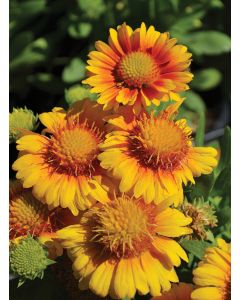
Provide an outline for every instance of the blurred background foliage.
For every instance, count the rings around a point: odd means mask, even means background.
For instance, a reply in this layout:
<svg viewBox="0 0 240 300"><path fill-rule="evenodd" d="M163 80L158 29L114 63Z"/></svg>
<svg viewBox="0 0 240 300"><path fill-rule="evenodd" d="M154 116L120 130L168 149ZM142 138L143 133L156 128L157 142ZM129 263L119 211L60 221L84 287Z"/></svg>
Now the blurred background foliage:
<svg viewBox="0 0 240 300"><path fill-rule="evenodd" d="M26 105L30 109L39 113L47 110L51 110L54 105L66 105L64 97L64 91L74 85L79 84L85 76L85 66L88 52L93 49L95 40L107 40L109 29L125 22L134 28L139 27L143 20L148 26L152 24L161 32L170 31L172 37L176 37L180 43L185 44L193 54L193 61L191 69L195 76L191 84L191 91L185 92L186 100L180 112L180 116L184 115L194 129L205 126L205 110L207 115L206 122L207 131L220 129L220 135L223 131L222 128L229 123L230 75L230 65L229 61L230 41L229 1L213 0L76 0L64 1L60 0L10 0L10 110L14 106L22 107ZM203 137L199 136L197 140L202 143ZM206 135L205 140L211 140L211 136Z"/></svg>

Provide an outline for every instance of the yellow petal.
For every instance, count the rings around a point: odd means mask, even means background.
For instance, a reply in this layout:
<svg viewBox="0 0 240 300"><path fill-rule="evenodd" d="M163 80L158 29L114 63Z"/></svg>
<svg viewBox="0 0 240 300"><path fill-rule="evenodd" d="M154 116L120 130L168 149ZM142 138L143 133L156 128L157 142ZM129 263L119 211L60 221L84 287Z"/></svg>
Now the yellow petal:
<svg viewBox="0 0 240 300"><path fill-rule="evenodd" d="M198 288L193 291L191 295L191 299L194 300L221 300L223 299L223 295L219 289L215 287L205 287L203 288Z"/></svg>
<svg viewBox="0 0 240 300"><path fill-rule="evenodd" d="M109 201L109 198L107 192L103 188L96 180L92 179L93 180L89 180L90 192L91 196L92 196L98 201L102 203L105 203Z"/></svg>
<svg viewBox="0 0 240 300"><path fill-rule="evenodd" d="M130 259L132 260L131 261L133 276L136 288L140 293L142 295L146 295L148 292L149 294L149 288L147 283L147 279L145 274L140 264L139 259L140 258L135 257Z"/></svg>
<svg viewBox="0 0 240 300"><path fill-rule="evenodd" d="M59 190L61 186L63 178L61 178L61 176L54 175L54 180L52 175L52 177L53 183L52 181L51 188L46 189L46 196L45 194L46 203L49 205L55 203L54 207L60 206L59 205Z"/></svg>
<svg viewBox="0 0 240 300"><path fill-rule="evenodd" d="M40 178L40 174L39 170L36 170L32 169L30 174L29 172L28 174L25 178L23 183L23 187L25 188L29 188L31 187L38 182L39 178Z"/></svg>
<svg viewBox="0 0 240 300"><path fill-rule="evenodd" d="M17 141L17 149L20 151L27 151L31 153L37 153L42 149L46 142L47 142L45 137L41 135L35 134L30 134L22 137Z"/></svg>
<svg viewBox="0 0 240 300"><path fill-rule="evenodd" d="M78 271L79 271L86 266L90 259L91 258L87 255L83 253L80 253L82 254L78 256L74 261L73 266L72 265L73 270Z"/></svg>
<svg viewBox="0 0 240 300"><path fill-rule="evenodd" d="M120 191L123 192L128 192L132 187L135 183L138 177L138 167L136 162L132 160L131 163L128 164L127 171L123 176L119 186Z"/></svg>
<svg viewBox="0 0 240 300"><path fill-rule="evenodd" d="M52 132L53 132L59 128L60 127L64 125L66 121L65 120L66 114L63 110L58 112L53 112L43 113L39 115L39 118L42 124L46 127Z"/></svg>
<svg viewBox="0 0 240 300"><path fill-rule="evenodd" d="M177 242L171 239L164 237L158 237L154 240L153 244L156 249L161 253L163 253L168 256L174 266L179 266L181 262L180 258L181 258L185 261L188 262L188 258L185 251L182 248Z"/></svg>
<svg viewBox="0 0 240 300"><path fill-rule="evenodd" d="M156 216L157 225L160 226L185 226L191 223L192 219L190 217L186 217L183 213L176 209L168 208L165 209L165 210L158 214L157 218Z"/></svg>
<svg viewBox="0 0 240 300"><path fill-rule="evenodd" d="M146 275L150 291L150 292L152 296L156 296L160 295L161 291L158 275L154 267L153 260L152 256L148 253L150 252L145 252L141 254L141 264Z"/></svg>
<svg viewBox="0 0 240 300"><path fill-rule="evenodd" d="M62 184L60 189L59 192L60 204L62 208L65 208L70 207L69 203L73 202L75 194L75 187L73 183L72 182L73 178L70 177L72 176L64 176L65 178L66 179L62 180Z"/></svg>
<svg viewBox="0 0 240 300"><path fill-rule="evenodd" d="M127 271L128 273L128 268L127 259L124 259L122 258L116 267L116 271L114 279L114 290L118 298L122 299L126 297L129 297L129 287L128 276Z"/></svg>
<svg viewBox="0 0 240 300"><path fill-rule="evenodd" d="M102 297L104 297L108 294L113 273L115 265L107 260L101 264L97 268L93 273L91 277L91 279L89 283L89 287L93 292Z"/></svg>
<svg viewBox="0 0 240 300"><path fill-rule="evenodd" d="M110 31L109 42L110 46L115 50L115 52L121 55L124 55L124 53L119 43L118 39L118 35L116 30L112 28L110 28L109 33Z"/></svg>
<svg viewBox="0 0 240 300"><path fill-rule="evenodd" d="M139 169L139 177L135 185L134 190L134 196L137 198L141 196L146 191L148 184L147 180L146 179L146 173L143 169Z"/></svg>
<svg viewBox="0 0 240 300"><path fill-rule="evenodd" d="M207 263L203 263L205 264L200 265L193 271L194 277L193 281L194 281L195 284L202 286L212 285L220 287L224 286L225 280L226 280L226 276L225 272L220 269L216 266Z"/></svg>

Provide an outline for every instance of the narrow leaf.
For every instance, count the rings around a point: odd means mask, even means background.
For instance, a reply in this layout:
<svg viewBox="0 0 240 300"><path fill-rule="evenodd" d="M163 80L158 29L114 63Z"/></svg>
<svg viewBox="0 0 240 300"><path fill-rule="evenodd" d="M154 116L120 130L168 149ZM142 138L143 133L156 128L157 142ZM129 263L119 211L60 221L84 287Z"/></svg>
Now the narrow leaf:
<svg viewBox="0 0 240 300"><path fill-rule="evenodd" d="M180 243L182 247L186 250L191 253L199 259L202 259L203 256L206 248L207 248L212 245L211 244L207 242L203 241L193 240L189 240L185 239L180 242Z"/></svg>

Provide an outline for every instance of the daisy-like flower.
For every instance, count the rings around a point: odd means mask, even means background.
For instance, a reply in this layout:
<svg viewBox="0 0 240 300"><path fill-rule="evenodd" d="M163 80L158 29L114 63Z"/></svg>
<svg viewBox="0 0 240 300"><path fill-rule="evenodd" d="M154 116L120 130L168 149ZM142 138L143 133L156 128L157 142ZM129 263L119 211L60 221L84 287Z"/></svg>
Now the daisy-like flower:
<svg viewBox="0 0 240 300"><path fill-rule="evenodd" d="M9 194L10 198L9 203L9 230L10 246L12 245L19 244L19 242L30 234L34 237L43 245L48 248L49 258L54 259L58 256L61 256L63 252L61 245L55 240L52 239L55 235L55 231L62 228L64 223L66 226L74 223L74 217L69 219L67 209L62 209L61 215L55 210L50 211L47 205L42 203L33 196L31 189L24 189L20 180L11 180L10 185ZM60 225L59 217L61 216L61 217L61 223Z"/></svg>
<svg viewBox="0 0 240 300"><path fill-rule="evenodd" d="M156 117L152 114L150 115L143 113L129 122L121 116L108 120L114 126L112 131L107 135L105 140L100 147L104 151L98 156L101 161L101 166L106 169L112 170L115 177L121 179L120 184L120 192L132 192L136 198L143 196L146 202L149 203L153 201L157 204L167 197L177 195L172 198L176 206L183 201L182 183L187 184L188 181L195 183L193 177L211 173L213 169L217 164L216 156L217 152L214 148L208 147L193 147L191 139L191 130L186 124L186 119L175 121L171 118L182 101L168 107L168 108Z"/></svg>
<svg viewBox="0 0 240 300"><path fill-rule="evenodd" d="M10 198L9 205L9 228L10 240L14 240L19 237L25 236L29 233L35 236L39 236L44 232L48 232L48 233L52 231L52 227L50 219L50 212L47 206L43 204L35 198L33 196L30 189L23 189L22 184L19 180L10 181L10 185L9 194Z"/></svg>
<svg viewBox="0 0 240 300"><path fill-rule="evenodd" d="M67 113L62 108L54 108L52 112L47 113L43 113L38 117L44 126L48 127L44 130L47 135L36 134L31 132L17 140L17 149L20 150L20 156L13 165L13 169L17 171L16 177L22 180L25 188L33 187L33 194L41 201L48 204L51 208L60 206L64 208L68 207L75 216L79 211L89 207L98 200L104 202L108 201L107 190L108 188L102 175L102 170L100 166L97 157L99 153L99 145L105 135L103 119L105 115L99 104L86 100L84 101L75 103Z"/></svg>
<svg viewBox="0 0 240 300"><path fill-rule="evenodd" d="M168 207L167 201L158 206L151 204L146 204L141 198L137 199L133 199L124 194L105 204L98 203L87 211L82 213L78 224L73 225L62 229L56 232L62 246L68 249L68 253L73 262L73 268L75 276L79 278L79 286L80 290L84 290L89 289L99 296L104 297L108 295L114 299L133 298L137 290L141 294L146 294L150 292L153 296L160 295L162 291L168 291L171 287L171 282L179 282L173 266L180 266L181 259L188 261L187 255L181 247L173 238L192 233L192 230L185 226L191 223L191 218L185 217L180 211Z"/></svg>
<svg viewBox="0 0 240 300"><path fill-rule="evenodd" d="M191 296L193 300L230 300L231 296L231 263L230 244L226 243L223 239L217 239L217 247L213 247L207 248L203 260L199 263L197 268L193 272L194 276L193 281L199 287L192 292Z"/></svg>
<svg viewBox="0 0 240 300"><path fill-rule="evenodd" d="M189 88L187 84L191 81L193 76L188 70L191 60L191 54L187 52L187 47L180 45L176 45L177 40L174 38L170 39L168 32L162 33L156 31L152 25L147 29L145 23L141 23L141 27L134 30L124 23L115 30L111 28L108 44L98 40L95 44L97 51L90 52L87 68L89 72L89 77L83 83L88 84L93 87L91 92L99 93L98 103L103 104L103 109L106 110L114 108L116 110L120 103L124 105L133 105L133 110L137 115L143 107L148 107L151 103L159 105L161 100L166 101L170 99L175 100L179 100L177 93L187 90Z"/></svg>
<svg viewBox="0 0 240 300"><path fill-rule="evenodd" d="M173 284L170 291L167 292L160 296L154 297L150 300L191 300L191 294L193 290L193 285L191 284L184 283L180 283L178 284Z"/></svg>

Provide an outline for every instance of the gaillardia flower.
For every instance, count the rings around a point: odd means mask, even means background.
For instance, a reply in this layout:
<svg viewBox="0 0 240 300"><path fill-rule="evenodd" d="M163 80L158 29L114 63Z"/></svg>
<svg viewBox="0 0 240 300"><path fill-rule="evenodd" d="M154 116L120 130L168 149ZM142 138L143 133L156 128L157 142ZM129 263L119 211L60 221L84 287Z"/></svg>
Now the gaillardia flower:
<svg viewBox="0 0 240 300"><path fill-rule="evenodd" d="M32 194L30 189L24 189L21 182L18 180L10 181L10 185L9 194L10 198L9 205L9 228L10 240L13 240L18 237L25 236L29 233L34 236L38 236L44 232L51 232L52 228L50 220L50 212L48 209L47 205L45 205L36 199Z"/></svg>
<svg viewBox="0 0 240 300"><path fill-rule="evenodd" d="M160 100L165 101L170 99L175 100L179 99L178 93L188 89L187 83L191 81L193 76L188 70L191 60L191 54L187 52L187 47L180 45L176 45L177 40L169 37L169 33L161 33L156 31L152 25L147 29L144 23L134 31L124 23L115 30L111 28L108 44L98 40L95 44L97 51L90 52L87 68L89 72L89 77L83 82L93 87L91 92L99 93L98 103L103 104L103 109L107 110L112 108L117 109L120 103L124 105L133 105L133 109L136 114L144 107L148 106L152 103L156 105L160 105Z"/></svg>
<svg viewBox="0 0 240 300"><path fill-rule="evenodd" d="M154 297L150 299L152 300L191 300L191 294L193 290L193 285L191 284L184 283L181 283L177 284L173 284L170 291L167 292L160 296Z"/></svg>
<svg viewBox="0 0 240 300"><path fill-rule="evenodd" d="M168 207L166 202L158 206L151 204L147 204L141 199L133 199L128 196L123 194L121 197L117 197L112 201L105 204L98 203L82 214L77 224L58 230L57 235L63 247L68 248L68 253L73 262L73 268L75 276L79 278L79 286L80 290L84 290L89 289L99 296L104 297L108 295L114 299L133 298L137 290L141 294L146 294L150 292L153 296L160 295L162 291L168 291L171 286L170 282L179 282L173 266L180 266L181 259L188 261L187 255L181 247L173 238L188 234L193 231L189 228L185 226L191 223L191 218L185 217L180 211Z"/></svg>
<svg viewBox="0 0 240 300"><path fill-rule="evenodd" d="M106 169L113 171L113 175L121 180L120 187L120 192L132 192L136 198L142 196L147 203L154 201L155 204L170 196L177 195L174 200L175 205L181 203L183 199L182 183L187 184L188 181L194 183L193 177L211 173L213 169L217 164L216 156L217 152L214 148L208 147L193 147L191 139L191 130L186 124L186 120L182 119L177 121L172 120L172 116L177 108L180 102L178 102L159 114L157 117L143 113L129 122L122 116L108 120L114 126L113 131L108 134L105 140L100 147L103 152L98 156L101 161L101 166Z"/></svg>
<svg viewBox="0 0 240 300"><path fill-rule="evenodd" d="M199 263L197 268L193 272L194 277L193 280L196 285L200 287L192 292L191 296L193 300L205 300L209 299L214 300L230 300L231 296L231 263L230 244L226 243L223 239L217 239L217 247L211 247L206 250L203 260Z"/></svg>
<svg viewBox="0 0 240 300"><path fill-rule="evenodd" d="M99 153L99 145L103 138L105 133L104 128L103 113L100 105L86 100L81 102L76 102L67 113L62 108L54 108L52 112L46 113L42 113L39 117L40 121L47 127L44 131L48 135L43 135L32 133L24 136L17 141L17 149L20 150L20 156L13 165L13 169L17 171L16 177L22 180L25 188L33 187L33 194L41 201L48 204L51 208L60 206L64 208L68 207L74 215L77 215L79 210L85 209L91 206L97 200L104 202L108 201L107 190L107 186L103 184L104 179L102 175L102 170L99 164L97 157Z"/></svg>

